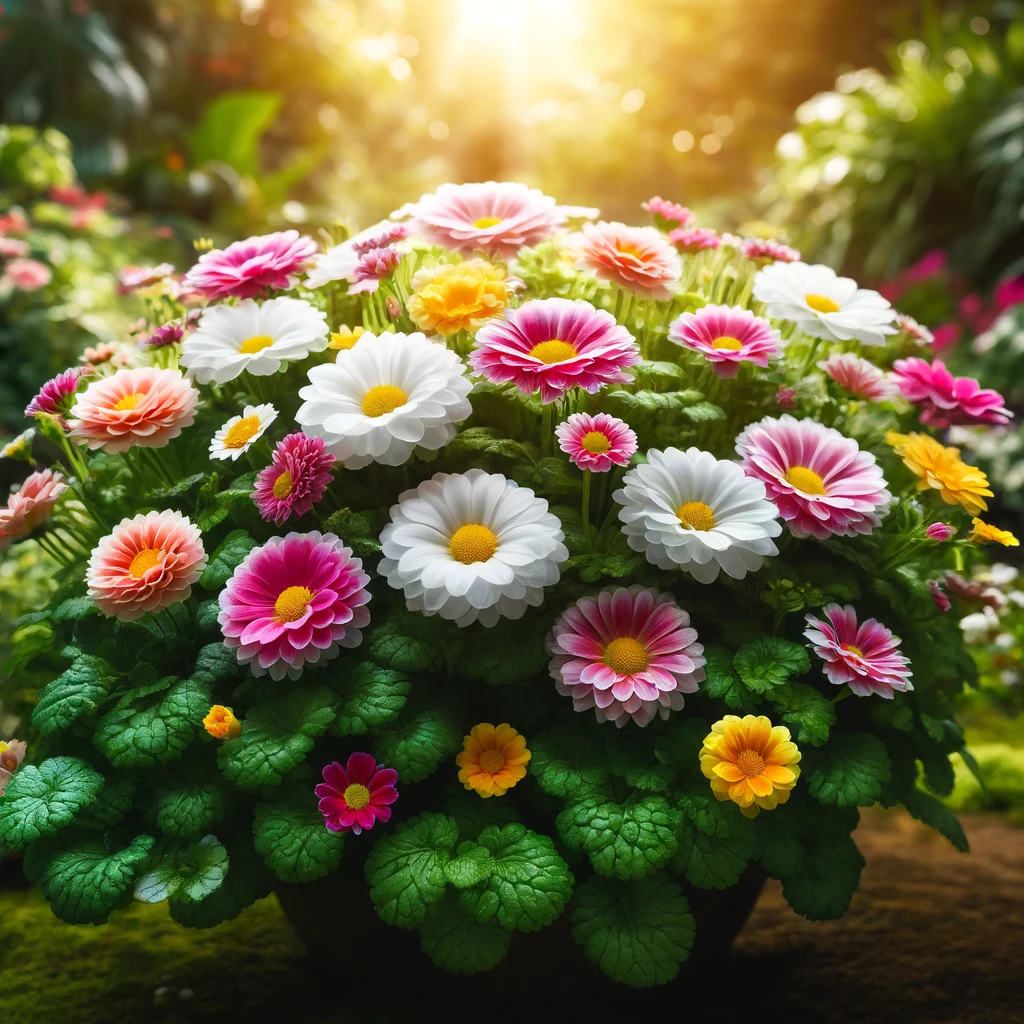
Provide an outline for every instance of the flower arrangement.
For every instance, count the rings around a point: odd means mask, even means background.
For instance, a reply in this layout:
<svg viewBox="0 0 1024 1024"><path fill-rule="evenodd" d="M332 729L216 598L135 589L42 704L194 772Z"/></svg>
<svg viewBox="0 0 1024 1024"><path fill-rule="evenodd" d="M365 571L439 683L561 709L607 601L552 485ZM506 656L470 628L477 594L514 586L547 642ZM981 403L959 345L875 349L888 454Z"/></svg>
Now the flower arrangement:
<svg viewBox="0 0 1024 1024"><path fill-rule="evenodd" d="M335 872L390 925L418 932L424 954L449 972L475 974L501 962L515 933L545 929L564 913L584 954L614 980L638 987L670 982L700 937L687 894L775 876L794 910L816 921L844 914L864 865L852 836L861 807L901 805L965 849L963 829L938 798L953 786L950 755L964 746L951 701L974 676L942 575L976 561L981 545L1016 543L986 519L988 480L937 433L943 423L1002 419L1003 404L975 386L953 388L882 297L823 267L727 236L694 251L671 233L696 230L685 207L652 199L653 227L607 223L518 184L446 186L324 253L294 232L253 238L205 254L184 281L207 297L195 317L165 293L169 327L140 364L47 384L30 412L63 457L12 498L1 528L10 542L33 534L62 566L58 593L34 620L33 655L64 658L65 669L38 693L29 752L0 799L0 843L25 853L25 870L64 921L100 923L127 900L166 901L175 921L200 928L229 918L282 883L308 883Z"/></svg>

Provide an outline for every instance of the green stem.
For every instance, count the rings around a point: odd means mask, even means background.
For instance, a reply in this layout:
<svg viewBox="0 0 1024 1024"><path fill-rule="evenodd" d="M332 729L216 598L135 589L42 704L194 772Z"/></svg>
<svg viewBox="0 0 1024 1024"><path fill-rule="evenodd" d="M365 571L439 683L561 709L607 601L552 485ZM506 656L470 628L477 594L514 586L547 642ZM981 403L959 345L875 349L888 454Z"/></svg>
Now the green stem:
<svg viewBox="0 0 1024 1024"><path fill-rule="evenodd" d="M815 338L811 346L807 357L800 371L799 378L806 377L814 363L815 358L822 342L822 338Z"/></svg>
<svg viewBox="0 0 1024 1024"><path fill-rule="evenodd" d="M591 484L592 473L589 469L585 469L583 477L582 498L582 520L584 539L587 546L590 547L591 541L590 510Z"/></svg>
<svg viewBox="0 0 1024 1024"><path fill-rule="evenodd" d="M853 691L848 688L844 688L833 700L832 703L835 704L853 695Z"/></svg>
<svg viewBox="0 0 1024 1024"><path fill-rule="evenodd" d="M544 457L550 456L552 451L552 439L554 435L553 414L554 408L553 403L544 403L542 406L542 427L541 450Z"/></svg>

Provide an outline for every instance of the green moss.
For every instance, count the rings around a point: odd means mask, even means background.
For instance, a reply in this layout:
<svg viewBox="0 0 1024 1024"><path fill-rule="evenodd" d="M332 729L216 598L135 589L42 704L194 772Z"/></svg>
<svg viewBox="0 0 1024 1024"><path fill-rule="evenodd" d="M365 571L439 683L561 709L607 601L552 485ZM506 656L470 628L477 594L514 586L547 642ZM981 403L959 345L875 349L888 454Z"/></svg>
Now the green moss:
<svg viewBox="0 0 1024 1024"><path fill-rule="evenodd" d="M981 783L958 756L954 757L956 784L948 803L959 810L1008 810L1010 819L1024 824L1024 748L1014 747L1004 743L973 744L970 749L978 763Z"/></svg>

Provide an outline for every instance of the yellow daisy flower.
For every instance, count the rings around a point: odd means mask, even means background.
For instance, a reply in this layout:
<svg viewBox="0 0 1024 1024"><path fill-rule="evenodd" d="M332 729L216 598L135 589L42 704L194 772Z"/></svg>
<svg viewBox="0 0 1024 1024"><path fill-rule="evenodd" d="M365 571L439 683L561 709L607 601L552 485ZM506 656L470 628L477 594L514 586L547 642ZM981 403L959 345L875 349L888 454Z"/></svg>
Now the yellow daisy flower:
<svg viewBox="0 0 1024 1024"><path fill-rule="evenodd" d="M351 349L365 332L365 329L360 325L351 328L346 325L341 325L336 332L332 332L328 344L328 348L332 350L346 350Z"/></svg>
<svg viewBox="0 0 1024 1024"><path fill-rule="evenodd" d="M458 264L446 264L421 270L414 275L412 283L414 291L407 303L410 316L415 324L421 331L449 336L461 330L472 330L488 319L501 314L508 305L512 294L510 287L505 282L505 271L481 259L472 259Z"/></svg>
<svg viewBox="0 0 1024 1024"><path fill-rule="evenodd" d="M502 796L527 774L526 765L531 758L531 752L526 748L526 739L507 723L502 723L496 727L489 723L481 723L473 728L470 735L464 737L464 750L455 759L460 768L458 778L467 790L476 790L481 797Z"/></svg>
<svg viewBox="0 0 1024 1024"><path fill-rule="evenodd" d="M231 709L221 705L213 705L203 720L203 724L207 732L212 736L219 739L232 739L241 735L242 728L240 723L233 713Z"/></svg>
<svg viewBox="0 0 1024 1024"><path fill-rule="evenodd" d="M959 448L944 446L930 436L918 433L904 434L889 432L885 438L903 460L906 466L919 477L918 487L921 491L930 487L939 490L943 500L950 504L961 504L972 516L988 508L983 498L993 496L986 474L979 469L962 462Z"/></svg>
<svg viewBox="0 0 1024 1024"><path fill-rule="evenodd" d="M995 542L1008 547L1018 547L1020 542L1011 531L1002 530L995 526L984 522L975 516L972 520L973 529L967 540L977 543Z"/></svg>

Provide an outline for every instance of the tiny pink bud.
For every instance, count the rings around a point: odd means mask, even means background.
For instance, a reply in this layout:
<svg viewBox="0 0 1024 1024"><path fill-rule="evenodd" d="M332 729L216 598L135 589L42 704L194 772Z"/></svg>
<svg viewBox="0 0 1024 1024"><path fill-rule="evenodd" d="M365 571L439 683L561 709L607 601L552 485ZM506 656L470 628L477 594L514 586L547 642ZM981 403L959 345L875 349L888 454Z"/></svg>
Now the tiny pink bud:
<svg viewBox="0 0 1024 1024"><path fill-rule="evenodd" d="M401 313L401 306L398 300L393 296L388 295L386 299L386 307L388 314L392 317L397 318Z"/></svg>
<svg viewBox="0 0 1024 1024"><path fill-rule="evenodd" d="M797 403L796 393L792 389L782 388L777 391L775 398L775 403L782 409L788 411L796 409Z"/></svg>
<svg viewBox="0 0 1024 1024"><path fill-rule="evenodd" d="M932 540L939 541L947 541L957 534L957 529L949 524L938 522L928 526L925 532L927 537Z"/></svg>
<svg viewBox="0 0 1024 1024"><path fill-rule="evenodd" d="M951 603L948 597L944 592L938 582L934 580L929 580L928 584L931 595L936 606L940 611L945 612L949 611L951 607Z"/></svg>

